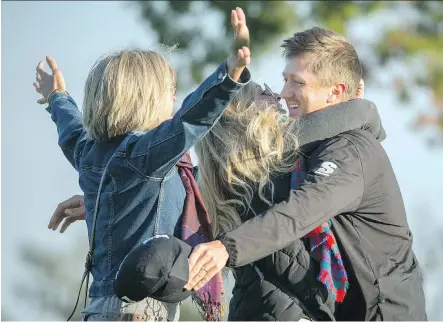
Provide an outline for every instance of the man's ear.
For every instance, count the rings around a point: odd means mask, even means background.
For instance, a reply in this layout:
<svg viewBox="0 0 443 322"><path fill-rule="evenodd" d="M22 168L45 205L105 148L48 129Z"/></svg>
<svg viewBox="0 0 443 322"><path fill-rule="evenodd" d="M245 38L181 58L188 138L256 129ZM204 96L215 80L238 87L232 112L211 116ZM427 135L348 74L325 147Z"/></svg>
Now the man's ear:
<svg viewBox="0 0 443 322"><path fill-rule="evenodd" d="M357 98L363 99L364 97L364 87L365 89L364 81L362 78L359 83L359 85L357 91Z"/></svg>
<svg viewBox="0 0 443 322"><path fill-rule="evenodd" d="M337 83L336 85L331 88L330 94L327 99L327 103L332 104L333 104L344 101L343 100L343 98L347 88L346 84L342 83Z"/></svg>

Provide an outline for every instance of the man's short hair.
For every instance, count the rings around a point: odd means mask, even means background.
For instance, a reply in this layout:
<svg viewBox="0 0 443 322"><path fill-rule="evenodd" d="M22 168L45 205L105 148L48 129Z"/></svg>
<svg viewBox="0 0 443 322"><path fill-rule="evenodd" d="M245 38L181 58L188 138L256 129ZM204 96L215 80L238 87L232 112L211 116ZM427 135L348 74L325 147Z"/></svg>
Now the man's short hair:
<svg viewBox="0 0 443 322"><path fill-rule="evenodd" d="M319 86L332 86L339 82L345 83L347 87L344 97L344 101L356 97L359 83L362 76L362 68L355 48L341 35L330 30L316 27L304 31L296 33L290 38L284 40L281 46L283 49L283 54L286 59L296 57L308 58L311 71L317 78Z"/></svg>

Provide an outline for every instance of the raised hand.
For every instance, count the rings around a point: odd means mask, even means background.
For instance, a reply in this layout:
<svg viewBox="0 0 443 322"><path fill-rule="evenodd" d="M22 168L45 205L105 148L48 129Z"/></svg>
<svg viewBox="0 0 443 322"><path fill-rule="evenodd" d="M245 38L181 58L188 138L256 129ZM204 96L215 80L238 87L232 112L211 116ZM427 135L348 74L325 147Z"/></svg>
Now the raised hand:
<svg viewBox="0 0 443 322"><path fill-rule="evenodd" d="M234 32L234 42L233 51L228 60L228 71L230 76L236 81L240 78L240 76L244 69L250 62L250 50L249 46L250 42L249 30L246 24L246 16L241 8L237 7L236 9L231 11L231 24L233 28Z"/></svg>
<svg viewBox="0 0 443 322"><path fill-rule="evenodd" d="M42 59L39 63L36 70L36 80L33 84L37 92L44 97L36 101L41 104L47 104L48 100L50 94L55 91L66 91L66 85L62 73L58 68L55 60L52 56L47 56L46 60L51 70L52 75L47 73L44 68L45 63Z"/></svg>
<svg viewBox="0 0 443 322"><path fill-rule="evenodd" d="M231 23L234 33L234 52L241 48L250 46L250 39L249 30L246 24L246 16L241 8L237 7L236 9L231 11Z"/></svg>

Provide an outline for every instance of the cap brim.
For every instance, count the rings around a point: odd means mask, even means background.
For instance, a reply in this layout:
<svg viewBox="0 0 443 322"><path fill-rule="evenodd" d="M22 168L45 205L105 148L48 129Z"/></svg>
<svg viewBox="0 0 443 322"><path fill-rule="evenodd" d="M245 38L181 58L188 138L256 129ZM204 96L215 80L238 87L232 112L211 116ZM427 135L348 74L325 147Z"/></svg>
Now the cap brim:
<svg viewBox="0 0 443 322"><path fill-rule="evenodd" d="M192 291L184 290L180 291L178 291L169 295L161 296L160 297L156 296L152 296L152 298L156 299L162 302L171 303L178 303L187 299L192 293Z"/></svg>

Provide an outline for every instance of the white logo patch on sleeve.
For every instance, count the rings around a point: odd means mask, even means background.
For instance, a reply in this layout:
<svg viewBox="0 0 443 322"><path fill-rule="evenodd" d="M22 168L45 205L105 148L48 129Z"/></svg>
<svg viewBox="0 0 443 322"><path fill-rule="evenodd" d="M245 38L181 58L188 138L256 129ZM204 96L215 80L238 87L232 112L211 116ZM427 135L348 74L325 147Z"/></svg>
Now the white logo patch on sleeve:
<svg viewBox="0 0 443 322"><path fill-rule="evenodd" d="M325 176L329 177L334 171L337 167L337 165L332 162L323 162L320 167L320 168L315 171L314 173Z"/></svg>

